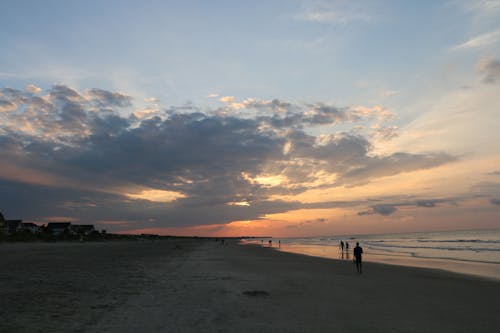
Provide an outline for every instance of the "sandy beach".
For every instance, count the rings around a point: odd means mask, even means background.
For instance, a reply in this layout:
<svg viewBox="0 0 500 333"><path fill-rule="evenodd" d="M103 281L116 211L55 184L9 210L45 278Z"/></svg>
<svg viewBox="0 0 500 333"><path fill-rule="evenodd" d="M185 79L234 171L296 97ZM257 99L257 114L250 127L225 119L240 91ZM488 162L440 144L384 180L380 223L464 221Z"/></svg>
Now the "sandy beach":
<svg viewBox="0 0 500 333"><path fill-rule="evenodd" d="M0 303L0 332L325 332L484 332L500 327L500 282L442 271L369 263L365 263L363 275L356 274L352 263L281 252L252 245L238 245L236 241L230 241L224 246L214 240L192 239L172 239L151 241L124 241L85 243L43 243L1 244Z"/></svg>

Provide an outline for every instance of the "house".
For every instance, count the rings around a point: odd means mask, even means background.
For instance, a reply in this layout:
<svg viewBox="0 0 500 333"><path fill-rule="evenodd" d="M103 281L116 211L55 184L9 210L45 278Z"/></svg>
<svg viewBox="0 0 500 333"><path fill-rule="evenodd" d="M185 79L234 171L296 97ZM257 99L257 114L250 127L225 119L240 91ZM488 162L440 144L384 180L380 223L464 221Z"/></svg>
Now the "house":
<svg viewBox="0 0 500 333"><path fill-rule="evenodd" d="M0 234L6 232L5 227L6 229L6 223L3 215L0 211Z"/></svg>
<svg viewBox="0 0 500 333"><path fill-rule="evenodd" d="M89 235L95 231L94 225L71 225L70 230L71 233L75 235Z"/></svg>
<svg viewBox="0 0 500 333"><path fill-rule="evenodd" d="M33 234L39 234L41 231L41 227L38 225L34 223L22 223L21 229L27 231L31 232Z"/></svg>
<svg viewBox="0 0 500 333"><path fill-rule="evenodd" d="M71 222L49 222L47 225L47 229L49 233L55 236L62 235L62 234L70 232Z"/></svg>
<svg viewBox="0 0 500 333"><path fill-rule="evenodd" d="M5 221L6 227L6 233L10 235L22 230L22 220L7 220Z"/></svg>

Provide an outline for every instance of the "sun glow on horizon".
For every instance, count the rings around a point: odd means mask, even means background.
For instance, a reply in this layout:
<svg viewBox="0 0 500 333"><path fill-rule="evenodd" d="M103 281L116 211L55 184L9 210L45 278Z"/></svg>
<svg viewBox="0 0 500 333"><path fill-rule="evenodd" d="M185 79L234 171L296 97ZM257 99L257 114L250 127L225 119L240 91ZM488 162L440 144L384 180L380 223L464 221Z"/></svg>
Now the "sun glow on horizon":
<svg viewBox="0 0 500 333"><path fill-rule="evenodd" d="M237 202L230 202L226 203L226 205L235 206L250 206L250 203L246 201L241 201Z"/></svg>
<svg viewBox="0 0 500 333"><path fill-rule="evenodd" d="M126 196L132 199L139 199L146 200L154 202L159 202L166 203L174 201L178 199L187 198L183 193L172 191L158 190L152 189L150 190L144 190L137 194L133 194L127 193Z"/></svg>
<svg viewBox="0 0 500 333"><path fill-rule="evenodd" d="M287 182L287 177L283 175L273 175L263 174L252 177L248 174L246 173L242 173L243 178L250 182L252 184L258 184L267 187L272 187L276 186L281 185Z"/></svg>

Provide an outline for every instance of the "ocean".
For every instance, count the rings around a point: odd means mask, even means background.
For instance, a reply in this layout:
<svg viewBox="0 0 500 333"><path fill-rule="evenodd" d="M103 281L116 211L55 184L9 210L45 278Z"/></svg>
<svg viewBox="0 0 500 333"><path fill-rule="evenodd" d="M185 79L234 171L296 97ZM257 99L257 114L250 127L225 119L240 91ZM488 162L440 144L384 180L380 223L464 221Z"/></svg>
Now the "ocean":
<svg viewBox="0 0 500 333"><path fill-rule="evenodd" d="M358 241L363 249L363 261L408 266L441 269L466 274L480 276L500 280L500 229L492 230L471 230L428 232L389 234L365 235L351 235L296 238L251 239L246 241L282 251L343 260L352 260L352 250ZM349 243L349 251L341 251L339 245L341 240ZM370 270L365 263L365 271ZM269 240L273 241L269 245Z"/></svg>

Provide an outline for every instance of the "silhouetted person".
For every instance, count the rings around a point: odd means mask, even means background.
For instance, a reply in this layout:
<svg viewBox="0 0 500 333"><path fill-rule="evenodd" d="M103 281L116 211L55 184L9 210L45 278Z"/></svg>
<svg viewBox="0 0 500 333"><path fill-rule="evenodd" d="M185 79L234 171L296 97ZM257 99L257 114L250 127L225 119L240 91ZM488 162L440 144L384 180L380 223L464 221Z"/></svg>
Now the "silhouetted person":
<svg viewBox="0 0 500 333"><path fill-rule="evenodd" d="M344 243L341 239L340 243L340 247L343 254L344 248Z"/></svg>
<svg viewBox="0 0 500 333"><path fill-rule="evenodd" d="M346 252L348 252L349 248L349 244L347 241L345 244Z"/></svg>
<svg viewBox="0 0 500 333"><path fill-rule="evenodd" d="M272 246L272 240L269 240L269 246Z"/></svg>
<svg viewBox="0 0 500 333"><path fill-rule="evenodd" d="M280 240L278 241L279 247L281 247L281 241Z"/></svg>
<svg viewBox="0 0 500 333"><path fill-rule="evenodd" d="M356 246L353 251L354 256L356 265L357 272L361 274L362 272L362 255L363 251L362 247L359 246L359 243L356 243Z"/></svg>

